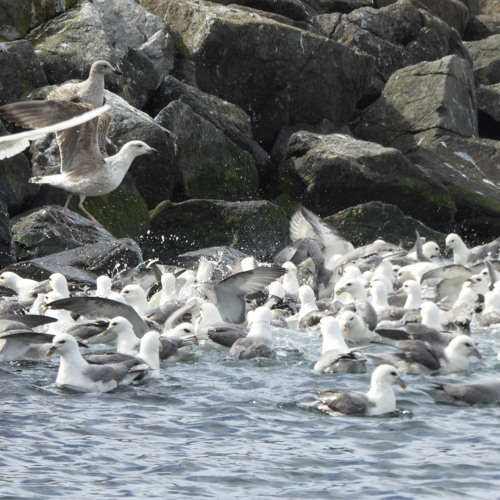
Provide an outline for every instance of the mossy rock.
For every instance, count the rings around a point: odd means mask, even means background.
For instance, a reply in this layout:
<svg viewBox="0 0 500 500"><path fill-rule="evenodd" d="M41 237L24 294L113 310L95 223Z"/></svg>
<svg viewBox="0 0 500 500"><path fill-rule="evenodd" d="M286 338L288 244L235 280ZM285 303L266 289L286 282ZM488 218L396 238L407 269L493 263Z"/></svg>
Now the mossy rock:
<svg viewBox="0 0 500 500"><path fill-rule="evenodd" d="M371 243L380 237L389 243L398 244L416 240L416 229L422 237L435 241L439 244L444 244L445 234L432 230L419 221L405 215L397 206L380 202L372 202L351 207L325 218L344 238L353 243L355 247Z"/></svg>
<svg viewBox="0 0 500 500"><path fill-rule="evenodd" d="M150 230L147 237L141 240L145 257L156 257L165 262L176 262L177 255L198 249L215 246L229 246L262 259L269 259L288 242L288 220L282 209L268 201L254 201L232 202L217 200L190 200L182 203L163 202L151 212Z"/></svg>

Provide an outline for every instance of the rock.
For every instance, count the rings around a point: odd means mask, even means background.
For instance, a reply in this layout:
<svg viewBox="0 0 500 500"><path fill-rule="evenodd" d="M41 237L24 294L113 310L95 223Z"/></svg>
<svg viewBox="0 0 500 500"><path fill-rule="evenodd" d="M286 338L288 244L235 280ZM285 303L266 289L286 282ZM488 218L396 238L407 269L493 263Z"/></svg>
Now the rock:
<svg viewBox="0 0 500 500"><path fill-rule="evenodd" d="M112 275L126 268L134 267L142 262L142 253L136 242L130 239L120 239L92 244L53 254L43 257L17 263L9 266L5 269L18 273L24 277L39 280L47 279L53 272L59 272L65 275L68 280L79 282L94 282L97 277L102 274Z"/></svg>
<svg viewBox="0 0 500 500"><path fill-rule="evenodd" d="M125 58L130 47L147 56L153 65L160 79L169 73L174 65L174 45L173 40L169 33L166 23L158 17L150 13L134 0L107 0L103 2L95 2L94 7L100 14L101 21L104 31L113 40L115 52ZM143 85L148 83L141 80L139 84Z"/></svg>
<svg viewBox="0 0 500 500"><path fill-rule="evenodd" d="M474 73L477 79L483 84L488 85L500 83L500 33L489 37L483 40L468 42L465 43L473 62Z"/></svg>
<svg viewBox="0 0 500 500"><path fill-rule="evenodd" d="M15 253L11 231L11 222L7 210L7 206L0 198L0 269L15 261Z"/></svg>
<svg viewBox="0 0 500 500"><path fill-rule="evenodd" d="M480 85L477 90L479 117L479 136L496 139L499 137L498 131L500 124L500 84L486 86L484 85ZM489 118L485 124L484 121L485 117ZM483 121L481 118L482 115Z"/></svg>
<svg viewBox="0 0 500 500"><path fill-rule="evenodd" d="M13 218L12 223L13 240L16 246L17 261L41 257L66 250L100 242L114 241L113 236L105 230L98 228L86 218L75 214L70 216L65 214L63 208L59 206L47 206L41 209L35 209Z"/></svg>
<svg viewBox="0 0 500 500"><path fill-rule="evenodd" d="M359 52L372 56L375 61L375 72L372 83L373 91L380 93L389 77L398 69L424 61L436 60L452 54L468 57L460 38L448 25L432 14L420 3L411 0L401 0L382 9L364 8L356 10L347 15L329 14L318 16L315 20L325 35Z"/></svg>
<svg viewBox="0 0 500 500"><path fill-rule="evenodd" d="M205 198L222 199L233 201L258 198L259 180L253 157L247 152L239 148L211 123L192 111L189 106L180 101L174 101L161 111L155 121L175 134L179 151L177 159L179 167L182 171L188 196L194 198Z"/></svg>
<svg viewBox="0 0 500 500"><path fill-rule="evenodd" d="M466 28L470 20L471 15L468 6L461 0L441 0L437 2L434 0L417 0L422 4L426 6L432 13L440 18L450 27L456 29L461 36L463 36Z"/></svg>
<svg viewBox="0 0 500 500"><path fill-rule="evenodd" d="M448 56L438 61L425 62L404 68L394 73L388 81L380 98L363 112L359 123L354 130L359 137L385 145L393 145L394 141L402 135L419 133L425 130L436 128L467 137L478 136L478 128L476 107L477 103L473 76L469 63L458 56Z"/></svg>
<svg viewBox="0 0 500 500"><path fill-rule="evenodd" d="M15 215L25 208L38 191L36 186L27 182L31 175L31 166L25 154L21 153L10 158L0 160L0 200L6 204L8 212L12 215ZM4 135L6 131L4 127L0 121L0 134Z"/></svg>
<svg viewBox="0 0 500 500"><path fill-rule="evenodd" d="M13 2L9 0L0 0L0 38L11 41L24 37L28 31L41 23L62 13L76 4L78 0L45 0L41 2L37 0L17 0Z"/></svg>
<svg viewBox="0 0 500 500"><path fill-rule="evenodd" d="M288 220L282 209L267 201L230 202L218 200L189 200L181 203L163 202L152 212L150 231L143 241L145 256L157 258L166 263L176 263L177 255L202 248L214 246L229 246L263 260L269 259L288 242Z"/></svg>
<svg viewBox="0 0 500 500"><path fill-rule="evenodd" d="M341 125L350 120L357 102L362 95L367 84L371 70L371 59L360 55L341 45L316 35L238 8L217 6L209 2L186 0L143 0L142 5L155 14L163 17L167 20L179 50L196 64L195 75L197 86L204 92L216 95L237 105L251 116L255 140L271 145L282 126L297 122L317 124L325 120Z"/></svg>
<svg viewBox="0 0 500 500"><path fill-rule="evenodd" d="M359 140L341 134L323 135L306 132L299 132L292 135L288 147L287 156L280 166L280 181L281 191L290 195L321 216L326 216L348 207L369 201L379 201L396 204L401 210L435 228L447 227L453 219L455 208L449 195L442 184L435 180L422 169L410 161L398 150Z"/></svg>
<svg viewBox="0 0 500 500"><path fill-rule="evenodd" d="M4 43L0 43L0 67L3 69L0 72L0 105L8 103L17 99L22 93L47 84L46 76L42 65L33 48L29 42L25 40Z"/></svg>
<svg viewBox="0 0 500 500"><path fill-rule="evenodd" d="M250 117L239 107L215 96L203 92L196 88L182 82L169 75L163 81L155 93L151 101L146 109L148 113L155 116L170 103L178 100L190 107L193 112L209 122L240 148L252 154L262 178L268 177L271 166L268 155L253 138Z"/></svg>
<svg viewBox="0 0 500 500"><path fill-rule="evenodd" d="M82 2L74 8L30 32L29 36L43 65L50 83L61 83L73 78L86 79L91 63L100 59L107 60L116 67L120 67L123 73L122 77L114 76L108 78L108 87L123 95L133 106L142 107L149 98L160 82L160 77L153 62L148 58L147 53L154 53L156 59L164 46L168 47L167 39L161 40L159 30L167 36L165 24L130 0L117 3L113 0L107 0L106 6ZM155 64L165 71L170 67L168 51L166 55L155 60ZM134 18L143 19L149 29L133 22ZM119 22L129 23L120 27ZM152 36L158 41L153 45Z"/></svg>
<svg viewBox="0 0 500 500"><path fill-rule="evenodd" d="M339 234L352 243L356 247L371 243L379 237L390 243L397 244L415 240L417 230L421 236L439 243L444 243L445 234L431 230L419 221L405 215L397 206L376 201L367 203L348 208L324 219L338 230Z"/></svg>
<svg viewBox="0 0 500 500"><path fill-rule="evenodd" d="M110 114L113 118L108 135L111 140L119 147L131 140L141 140L158 150L159 154L155 156L149 155L136 158L130 168L129 173L137 189L150 209L165 199L179 200L185 198L185 189L181 172L177 164L176 154L175 135L161 126L148 115L136 109L118 96L105 90L105 99L111 106Z"/></svg>

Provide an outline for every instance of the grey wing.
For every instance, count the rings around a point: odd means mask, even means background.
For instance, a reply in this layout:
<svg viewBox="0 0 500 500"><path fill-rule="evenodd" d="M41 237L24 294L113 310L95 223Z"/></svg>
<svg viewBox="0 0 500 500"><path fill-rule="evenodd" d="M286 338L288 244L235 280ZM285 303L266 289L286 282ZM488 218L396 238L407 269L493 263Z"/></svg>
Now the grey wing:
<svg viewBox="0 0 500 500"><path fill-rule="evenodd" d="M318 400L329 408L332 412L339 412L348 415L365 415L367 412L373 405L369 400L365 394L356 392L326 391L318 394Z"/></svg>
<svg viewBox="0 0 500 500"><path fill-rule="evenodd" d="M242 338L244 339L237 340L230 349L229 356L234 359L251 359L257 357L269 357L272 352L272 348L264 342L260 342L256 339Z"/></svg>
<svg viewBox="0 0 500 500"><path fill-rule="evenodd" d="M119 302L104 298L96 297L69 297L71 298L62 299L46 304L49 309L64 309L80 315L88 315L101 318L111 319L117 316L122 316L129 320L133 327L134 331L138 337L142 337L150 329L134 309L130 306Z"/></svg>
<svg viewBox="0 0 500 500"><path fill-rule="evenodd" d="M402 350L407 361L411 363L416 363L423 366L429 370L436 371L440 369L442 356L441 351L420 340L401 341L398 345Z"/></svg>
<svg viewBox="0 0 500 500"><path fill-rule="evenodd" d="M468 260L469 262L483 261L486 259L496 259L499 257L500 245L500 238L498 238L493 241L487 244L479 246L472 248Z"/></svg>
<svg viewBox="0 0 500 500"><path fill-rule="evenodd" d="M160 359L164 360L175 354L179 348L183 347L187 345L186 341L182 339L173 337L169 338L161 336L160 338L161 346Z"/></svg>
<svg viewBox="0 0 500 500"><path fill-rule="evenodd" d="M54 335L43 333L36 332L32 330L10 330L0 334L0 340L12 340L29 344L51 343L54 337Z"/></svg>
<svg viewBox="0 0 500 500"><path fill-rule="evenodd" d="M217 306L224 320L233 323L241 323L244 321L245 305L243 298L248 294L256 292L260 290L287 272L285 268L259 267L252 270L238 273L230 276L221 281L214 286L214 290L217 301Z"/></svg>
<svg viewBox="0 0 500 500"><path fill-rule="evenodd" d="M218 344L226 347L230 347L238 340L246 337L248 330L241 328L227 327L223 326L219 327L209 327L207 330L207 334L209 339Z"/></svg>
<svg viewBox="0 0 500 500"><path fill-rule="evenodd" d="M100 381L104 383L109 382L113 380L118 383L125 378L129 371L129 369L126 363L120 363L112 365L110 364L104 365L90 365L85 368L81 373L96 383Z"/></svg>
<svg viewBox="0 0 500 500"><path fill-rule="evenodd" d="M6 315L0 315L0 322L3 320L13 321L21 323L28 327L32 328L43 325L49 324L57 321L57 319L46 316L34 314L25 314L21 315L10 314Z"/></svg>
<svg viewBox="0 0 500 500"><path fill-rule="evenodd" d="M367 325L370 330L372 331L376 328L378 320L377 313L373 307L369 302L361 300L356 300L354 301L356 311L363 319Z"/></svg>
<svg viewBox="0 0 500 500"><path fill-rule="evenodd" d="M492 403L500 401L500 380L494 380L489 382L473 384L452 384L442 383L444 384L435 383L433 389L427 392L440 401L453 402L462 402L471 405L485 403Z"/></svg>
<svg viewBox="0 0 500 500"><path fill-rule="evenodd" d="M130 355L117 353L107 353L103 354L98 354L88 355L84 356L85 360L90 364L98 365L102 365L122 363L126 362L130 367L134 366L138 364L142 364L142 361L135 357Z"/></svg>
<svg viewBox="0 0 500 500"><path fill-rule="evenodd" d="M101 151L101 147L105 149L105 135L108 129L111 118L104 118L104 126L99 126L100 118L94 118L94 119L72 128L61 131L56 134L61 154L61 172L68 174L90 176L96 173L105 166L104 155ZM58 103L74 109L67 110L77 115L84 111L93 109L93 106L85 103Z"/></svg>

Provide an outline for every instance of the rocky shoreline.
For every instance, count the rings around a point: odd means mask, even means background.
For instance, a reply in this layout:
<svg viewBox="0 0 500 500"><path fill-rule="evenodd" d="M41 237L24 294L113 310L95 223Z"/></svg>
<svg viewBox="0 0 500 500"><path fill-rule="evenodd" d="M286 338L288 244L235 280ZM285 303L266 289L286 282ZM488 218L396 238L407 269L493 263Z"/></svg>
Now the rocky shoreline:
<svg viewBox="0 0 500 500"><path fill-rule="evenodd" d="M93 61L106 58L124 74L107 80L106 103L111 104L110 153L131 139L141 139L161 153L155 158L138 158L120 188L106 196L89 199L87 207L108 230L98 229L77 214L71 219L60 209L66 194L54 188L27 183L30 175L45 175L59 171L58 147L52 138L35 142L29 151L0 162L0 267L43 279L60 265L83 273L80 279L92 279L95 273L112 272L114 264L134 266L147 256L172 262L178 254L209 246L226 245L267 260L288 242L288 221L298 202L334 224L344 237L361 246L379 236L392 243L415 239L414 231L440 242L448 231L459 232L469 244L489 241L500 235L500 145L498 141L500 90L500 16L494 0L379 0L377 9L365 0L250 0L209 2L201 0L49 0L43 3L21 0L15 8L6 0L0 1L0 105L20 99L45 97L52 87L70 79L84 79Z"/></svg>

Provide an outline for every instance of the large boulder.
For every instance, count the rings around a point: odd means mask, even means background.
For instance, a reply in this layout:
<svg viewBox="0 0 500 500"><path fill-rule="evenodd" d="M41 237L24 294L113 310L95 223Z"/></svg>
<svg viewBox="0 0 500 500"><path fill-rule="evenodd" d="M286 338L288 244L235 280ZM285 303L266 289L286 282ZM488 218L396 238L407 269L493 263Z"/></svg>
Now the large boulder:
<svg viewBox="0 0 500 500"><path fill-rule="evenodd" d="M17 0L14 2L11 0L0 0L0 40L4 39L10 41L24 37L28 31L45 21L53 18L76 4L78 0Z"/></svg>
<svg viewBox="0 0 500 500"><path fill-rule="evenodd" d="M24 277L39 280L47 279L53 273L58 272L64 274L68 280L79 282L94 282L97 277L102 274L113 275L128 268L137 266L143 262L142 253L136 242L130 239L115 240L100 242L91 245L87 245L26 261L19 262L8 266L4 270L14 271Z"/></svg>
<svg viewBox="0 0 500 500"><path fill-rule="evenodd" d="M166 20L176 41L178 49L195 63L195 75L197 86L205 92L216 95L237 105L251 116L254 136L258 140L271 145L281 127L298 122L317 124L325 120L340 126L350 120L356 105L367 86L372 67L371 58L360 55L344 46L311 33L286 25L235 6L226 7L203 1L183 0L143 0L142 5Z"/></svg>
<svg viewBox="0 0 500 500"><path fill-rule="evenodd" d="M28 180L31 176L31 167L28 159L25 154L21 153L9 158L0 160L0 200L6 204L8 212L12 215L15 215L24 209L35 196L37 192L37 188L34 184L29 184ZM0 136L6 133L4 126L0 122Z"/></svg>
<svg viewBox="0 0 500 500"><path fill-rule="evenodd" d="M11 222L7 210L6 204L0 199L0 269L15 261L15 253L11 231Z"/></svg>
<svg viewBox="0 0 500 500"><path fill-rule="evenodd" d="M469 63L458 56L448 56L438 61L424 62L404 68L394 73L387 83L380 98L363 112L360 122L354 130L359 137L385 145L391 145L402 135L419 133L424 130L436 128L467 137L478 136L477 103L473 73Z"/></svg>
<svg viewBox="0 0 500 500"><path fill-rule="evenodd" d="M401 0L393 4L378 10L371 8L362 8L345 15L335 14L326 14L315 17L315 21L325 35L359 52L372 56L375 61L375 71L372 82L373 92L380 92L388 78L397 70L416 63L440 59L451 54L456 54L467 58L467 53L457 33L444 22L430 12L420 3L413 0Z"/></svg>
<svg viewBox="0 0 500 500"><path fill-rule="evenodd" d="M422 169L406 158L400 151L340 134L322 135L304 131L295 133L290 139L286 156L280 167L281 191L302 202L320 216L326 216L351 206L370 201L379 201L395 204L407 214L433 227L446 228L451 224L455 211L454 204L442 184L435 180Z"/></svg>
<svg viewBox="0 0 500 500"><path fill-rule="evenodd" d="M277 206L267 201L230 202L218 200L189 200L181 203L163 202L152 212L151 226L147 237L143 241L145 256L159 258L162 262L175 263L177 255L190 251L213 246L230 246L261 259L269 259L288 242L288 220L284 212Z"/></svg>
<svg viewBox="0 0 500 500"><path fill-rule="evenodd" d="M471 17L471 13L469 8L463 0L441 0L437 1L433 0L418 0L418 2L424 5L435 15L442 19L448 26L457 30L460 35L463 36Z"/></svg>
<svg viewBox="0 0 500 500"><path fill-rule="evenodd" d="M174 101L160 112L155 121L175 134L179 151L177 159L179 168L182 172L188 196L192 198L204 198L223 199L232 201L258 198L259 192L259 180L255 162L251 154L243 150L226 137L223 132L216 128L213 124L194 112L188 105L180 101Z"/></svg>
<svg viewBox="0 0 500 500"><path fill-rule="evenodd" d="M164 79L146 108L147 112L153 116L158 115L170 102L179 101L190 107L193 112L209 122L240 148L250 153L254 158L258 169L262 177L266 176L270 167L268 155L253 138L250 117L239 107L227 101L203 92L196 88L178 80L168 74Z"/></svg>
<svg viewBox="0 0 500 500"><path fill-rule="evenodd" d="M22 93L47 84L47 79L42 64L30 43L24 39L17 41L0 43L0 66L2 69L0 72L0 105L16 100Z"/></svg>
<svg viewBox="0 0 500 500"><path fill-rule="evenodd" d="M43 64L50 83L61 83L73 78L83 79L87 77L89 68L94 61L104 59L121 69L123 75L109 77L110 88L119 93L135 106L142 107L159 84L162 77L173 67L173 46L164 22L152 15L132 0L108 0L103 3L95 3L81 2L73 9L30 32L29 36Z"/></svg>
<svg viewBox="0 0 500 500"><path fill-rule="evenodd" d="M444 243L445 234L434 231L423 224L419 221L405 215L397 206L376 201L350 207L324 219L335 227L339 234L352 243L356 247L371 243L380 237L388 243L399 244L403 242L414 241L417 230L421 236L439 243Z"/></svg>
<svg viewBox="0 0 500 500"><path fill-rule="evenodd" d="M114 241L113 236L105 230L97 227L87 219L75 213L71 214L66 214L61 206L48 206L38 209L34 209L12 219L12 228L13 238L16 248L17 261L41 257L78 247L93 244L99 242Z"/></svg>
<svg viewBox="0 0 500 500"><path fill-rule="evenodd" d="M500 34L496 34L483 40L467 42L465 44L469 52L473 62L474 74L481 83L488 85L500 83Z"/></svg>

